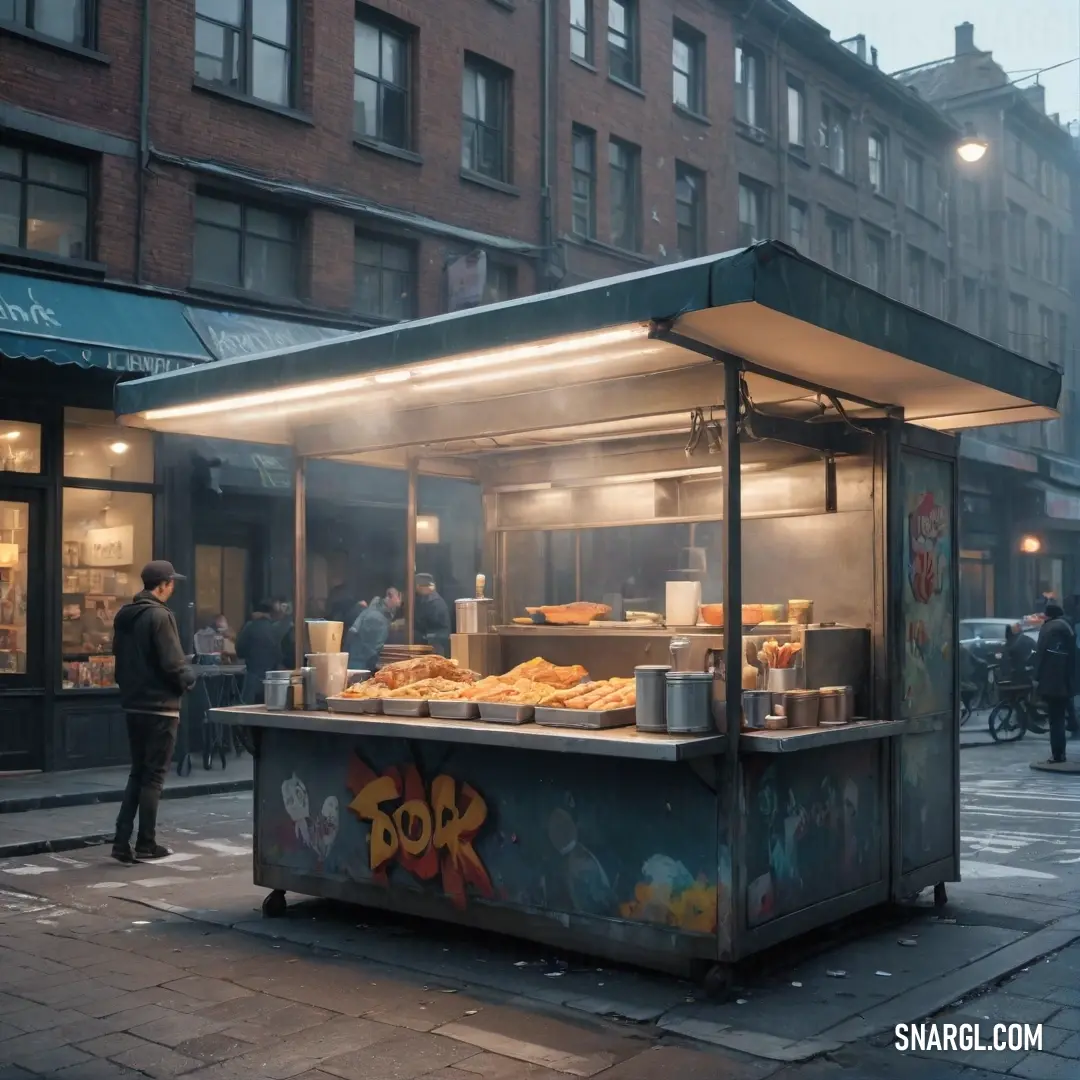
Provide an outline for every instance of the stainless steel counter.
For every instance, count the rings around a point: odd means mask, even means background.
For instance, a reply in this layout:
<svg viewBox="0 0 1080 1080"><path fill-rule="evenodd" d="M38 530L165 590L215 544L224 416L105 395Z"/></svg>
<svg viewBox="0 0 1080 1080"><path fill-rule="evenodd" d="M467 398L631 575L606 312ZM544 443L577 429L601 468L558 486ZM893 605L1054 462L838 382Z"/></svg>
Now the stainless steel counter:
<svg viewBox="0 0 1080 1080"><path fill-rule="evenodd" d="M641 733L632 727L592 731L553 729L533 724L511 725L471 721L342 714L323 711L299 711L271 712L260 706L237 706L212 710L212 722L237 725L352 735L488 745L556 752L674 762L723 754L726 742L725 735L675 736Z"/></svg>
<svg viewBox="0 0 1080 1080"><path fill-rule="evenodd" d="M817 728L746 732L740 734L739 749L741 753L789 753L846 743L888 738L910 733L922 729L917 721L869 721L855 723L842 727Z"/></svg>

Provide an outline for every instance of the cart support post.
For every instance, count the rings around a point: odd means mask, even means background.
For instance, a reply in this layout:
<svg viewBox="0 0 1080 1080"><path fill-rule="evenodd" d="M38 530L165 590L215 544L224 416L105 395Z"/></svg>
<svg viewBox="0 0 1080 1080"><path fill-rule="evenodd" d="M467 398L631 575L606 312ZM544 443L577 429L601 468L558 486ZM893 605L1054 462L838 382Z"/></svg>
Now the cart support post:
<svg viewBox="0 0 1080 1080"><path fill-rule="evenodd" d="M418 482L419 460L411 455L408 460L407 479L407 515L405 599L407 616L406 640L409 645L415 644L415 618L416 596L415 589L417 537L418 495Z"/></svg>
<svg viewBox="0 0 1080 1080"><path fill-rule="evenodd" d="M293 606L294 644L294 667L299 668L304 665L306 646L306 629L305 624L307 600L306 521L306 459L298 455L295 460L294 471L294 579Z"/></svg>
<svg viewBox="0 0 1080 1080"><path fill-rule="evenodd" d="M739 744L741 717L743 651L742 632L741 469L740 424L742 365L736 357L724 357L724 409L722 457L724 476L723 598L725 615L724 646L726 677L726 754L722 771L723 781L719 806L728 828L732 873L730 897L730 939L727 946L737 955L739 942L745 927L745 873L741 857L744 830L742 815L738 812L740 783Z"/></svg>

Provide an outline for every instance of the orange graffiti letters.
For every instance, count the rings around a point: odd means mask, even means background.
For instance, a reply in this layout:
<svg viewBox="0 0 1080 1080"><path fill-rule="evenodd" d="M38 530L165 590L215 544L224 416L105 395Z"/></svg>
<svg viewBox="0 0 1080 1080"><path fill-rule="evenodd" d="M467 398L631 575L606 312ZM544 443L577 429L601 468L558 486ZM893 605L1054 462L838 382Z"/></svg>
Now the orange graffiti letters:
<svg viewBox="0 0 1080 1080"><path fill-rule="evenodd" d="M458 907L465 907L468 885L488 899L495 894L487 871L472 843L487 817L487 804L470 784L462 784L459 795L456 781L445 773L435 777L428 792L415 765L387 769L379 776L357 758L350 765L349 786L355 797L348 807L362 820L370 822L369 865L376 879L386 883L390 863L396 860L407 872L422 880L430 880L441 872L443 889ZM401 804L391 809L385 804L397 802Z"/></svg>

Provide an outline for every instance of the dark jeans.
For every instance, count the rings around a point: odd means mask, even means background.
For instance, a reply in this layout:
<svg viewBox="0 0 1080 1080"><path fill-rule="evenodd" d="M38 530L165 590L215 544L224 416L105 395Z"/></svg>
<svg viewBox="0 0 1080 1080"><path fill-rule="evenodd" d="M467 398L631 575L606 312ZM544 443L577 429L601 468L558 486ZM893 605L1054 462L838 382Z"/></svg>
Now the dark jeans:
<svg viewBox="0 0 1080 1080"><path fill-rule="evenodd" d="M174 754L180 718L144 713L127 713L126 720L132 765L116 824L115 845L122 847L130 845L137 811L139 820L137 847L150 847L156 842L156 827L158 808L166 774Z"/></svg>
<svg viewBox="0 0 1080 1080"><path fill-rule="evenodd" d="M1049 719L1050 745L1052 758L1056 761L1064 761L1066 753L1066 717L1069 701L1068 697L1044 697L1047 708Z"/></svg>
<svg viewBox="0 0 1080 1080"><path fill-rule="evenodd" d="M1080 733L1080 726L1078 724L1074 698L1070 696L1067 700L1066 713L1066 720L1068 731L1074 735Z"/></svg>

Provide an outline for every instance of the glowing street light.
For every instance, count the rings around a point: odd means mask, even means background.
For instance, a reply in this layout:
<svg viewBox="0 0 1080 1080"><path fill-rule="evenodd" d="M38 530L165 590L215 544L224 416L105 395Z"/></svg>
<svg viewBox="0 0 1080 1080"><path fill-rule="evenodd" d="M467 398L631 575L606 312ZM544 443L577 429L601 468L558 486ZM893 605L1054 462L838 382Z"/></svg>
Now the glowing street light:
<svg viewBox="0 0 1080 1080"><path fill-rule="evenodd" d="M1041 540L1037 536L1031 535L1026 535L1020 539L1020 549L1022 553L1029 554L1036 554L1041 550L1042 546Z"/></svg>
<svg viewBox="0 0 1080 1080"><path fill-rule="evenodd" d="M989 149L988 141L972 134L964 137L956 147L956 152L962 161L971 164L981 161Z"/></svg>

